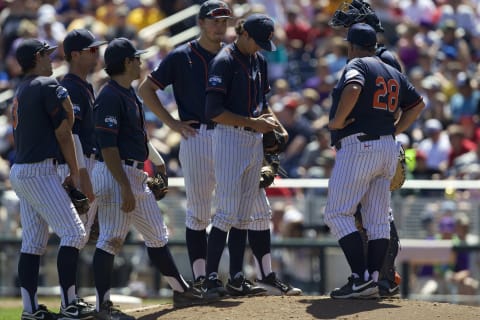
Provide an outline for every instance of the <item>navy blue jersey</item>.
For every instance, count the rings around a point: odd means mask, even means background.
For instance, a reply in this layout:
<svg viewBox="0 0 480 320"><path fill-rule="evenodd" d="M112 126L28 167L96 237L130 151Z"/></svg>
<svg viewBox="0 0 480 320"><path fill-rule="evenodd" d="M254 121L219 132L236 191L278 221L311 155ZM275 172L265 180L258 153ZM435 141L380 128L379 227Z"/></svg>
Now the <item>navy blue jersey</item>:
<svg viewBox="0 0 480 320"><path fill-rule="evenodd" d="M393 53L386 49L383 45L379 45L376 50L376 55L385 63L397 69L398 71L403 72L401 65L393 54Z"/></svg>
<svg viewBox="0 0 480 320"><path fill-rule="evenodd" d="M354 118L355 122L340 130L332 130L331 133L332 146L342 138L360 132L373 135L387 135L395 133L394 120L394 113L399 108L405 111L417 105L422 99L422 98L405 76L396 69L391 66L384 63L377 57L364 57L352 59L345 68L340 79L337 84L332 93L332 107L330 111L330 120L335 115L342 92L345 86L352 83L356 83L363 87L356 104L347 118Z"/></svg>
<svg viewBox="0 0 480 320"><path fill-rule="evenodd" d="M225 94L225 109L235 114L250 117L259 117L267 107L267 100L265 95L270 91L270 86L268 81L267 68L265 58L258 52L253 55L247 55L242 54L234 43L224 47L211 62L206 92L217 92Z"/></svg>
<svg viewBox="0 0 480 320"><path fill-rule="evenodd" d="M75 116L75 121L72 130L73 134L78 134L85 156L95 152L94 128L93 119L93 112L94 94L93 87L87 82L75 75L68 73L63 79L60 84L68 90L73 107L73 109Z"/></svg>
<svg viewBox="0 0 480 320"><path fill-rule="evenodd" d="M68 91L58 83L55 79L41 76L34 76L26 78L18 85L13 105L12 112L16 154L15 159L15 163L33 163L42 161L49 158L56 158L61 152L54 132L67 117L66 112L61 104L68 96Z"/></svg>
<svg viewBox="0 0 480 320"><path fill-rule="evenodd" d="M172 85L175 98L178 107L180 120L184 121L195 120L201 123L207 123L212 122L205 118L205 89L207 81L208 71L208 65L215 55L201 47L196 39L175 49L167 55L157 67L148 77L162 90L169 85Z"/></svg>
<svg viewBox="0 0 480 320"><path fill-rule="evenodd" d="M138 97L133 88L126 89L111 79L102 89L95 101L94 106L94 112L95 134L97 145L99 149L111 147L117 147L122 160L132 159L143 162L148 158L147 137L145 126L143 104L142 100ZM100 160L103 160L100 151Z"/></svg>

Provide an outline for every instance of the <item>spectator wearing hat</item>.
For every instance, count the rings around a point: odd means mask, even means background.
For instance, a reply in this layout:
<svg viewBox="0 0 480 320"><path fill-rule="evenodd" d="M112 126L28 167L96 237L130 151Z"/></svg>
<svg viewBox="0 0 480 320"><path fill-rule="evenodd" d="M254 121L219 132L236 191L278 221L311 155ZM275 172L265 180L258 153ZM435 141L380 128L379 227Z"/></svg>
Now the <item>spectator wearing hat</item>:
<svg viewBox="0 0 480 320"><path fill-rule="evenodd" d="M456 78L456 85L457 91L450 99L450 107L452 120L457 123L459 122L462 117L475 115L478 111L477 109L480 102L480 91L472 85L477 83L465 72L460 72Z"/></svg>
<svg viewBox="0 0 480 320"><path fill-rule="evenodd" d="M448 166L448 155L451 149L451 145L447 133L443 131L443 127L440 121L436 119L430 119L425 122L424 126L425 138L419 144L417 150L421 151L427 157L427 169L444 173Z"/></svg>
<svg viewBox="0 0 480 320"><path fill-rule="evenodd" d="M476 144L470 140L465 137L464 130L462 126L457 124L452 124L447 127L447 131L451 146L450 151L448 155L448 170L453 166L455 159L464 154L471 151L476 149Z"/></svg>

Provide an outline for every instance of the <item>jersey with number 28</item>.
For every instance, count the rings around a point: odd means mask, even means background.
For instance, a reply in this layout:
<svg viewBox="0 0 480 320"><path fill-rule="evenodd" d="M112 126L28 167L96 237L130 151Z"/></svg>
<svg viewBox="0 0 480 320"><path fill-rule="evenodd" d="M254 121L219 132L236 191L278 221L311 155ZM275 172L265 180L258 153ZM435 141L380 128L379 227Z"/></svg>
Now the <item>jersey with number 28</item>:
<svg viewBox="0 0 480 320"><path fill-rule="evenodd" d="M418 104L422 98L405 76L396 69L382 62L377 56L372 57L365 57L352 59L346 66L341 77L332 93L332 107L330 113L330 120L335 115L343 89L349 84L356 83L363 88L356 103L348 118L354 118L355 121L343 129L332 131L332 145L344 137L360 132L373 135L387 135L395 133L394 122L394 113L399 107L403 112Z"/></svg>

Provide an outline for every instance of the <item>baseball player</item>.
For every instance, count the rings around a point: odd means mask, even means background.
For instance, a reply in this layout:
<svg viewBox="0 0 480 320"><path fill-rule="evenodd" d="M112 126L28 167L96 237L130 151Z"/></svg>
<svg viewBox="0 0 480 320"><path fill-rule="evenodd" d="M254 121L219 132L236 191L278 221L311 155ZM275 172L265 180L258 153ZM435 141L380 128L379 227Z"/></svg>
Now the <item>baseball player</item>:
<svg viewBox="0 0 480 320"><path fill-rule="evenodd" d="M174 130L182 134L179 155L184 175L187 200L186 227L186 239L188 252L196 286L201 286L206 276L205 262L207 253L207 245L206 228L210 222L212 197L215 183L212 148L212 140L215 123L205 118L205 93L208 65L215 55L221 48L227 25L227 19L231 18L231 11L223 1L210 0L203 3L198 14L198 24L201 30L199 38L175 49L169 54L140 86L139 92L145 102L162 120ZM270 282L278 290L271 289L277 293L289 294L300 291L278 280L271 271L271 258L269 254L269 244L267 252L263 249L264 245L270 243L254 235L249 243L255 252L261 251L269 278ZM180 121L173 118L162 105L154 91L162 89L171 84L173 88L180 116ZM250 227L254 230L260 230L269 234L269 221L263 224L252 223ZM269 211L268 202L265 208L265 200L256 203L256 212ZM258 278L263 279L266 275L258 270ZM235 230L230 233L229 239L235 239Z"/></svg>
<svg viewBox="0 0 480 320"><path fill-rule="evenodd" d="M127 38L117 38L110 42L104 54L105 68L110 78L99 94L94 105L94 118L96 142L101 153L100 158L93 170L93 187L98 203L98 217L100 232L93 260L94 277L97 294L97 310L108 319L134 319L113 307L110 297L111 278L114 256L120 251L131 224L143 235L151 263L162 273L174 292L173 301L175 307L183 307L206 302L201 291L188 285L178 271L167 244L168 240L167 230L161 212L151 191L146 185L147 174L143 170L145 160L150 159L154 164L158 164L159 156L147 142L143 104L131 86L132 81L140 77L140 56L146 50L137 50Z"/></svg>
<svg viewBox="0 0 480 320"><path fill-rule="evenodd" d="M394 135L403 132L414 122L424 106L422 98L408 81L406 77L396 69L384 63L375 56L376 44L376 32L369 24L359 23L350 27L347 36L349 61L332 93L332 107L328 126L331 131L331 140L337 151L336 162L329 181L327 202L325 210L325 220L333 235L337 238L350 266L352 274L345 285L332 291L331 298L369 298L378 297L378 285L379 275L388 246L390 235L390 226L388 214L390 206L390 181L396 169L398 151ZM362 239L355 225L354 213L360 203L362 207L362 220L367 233L368 243L368 254L365 258ZM399 107L402 111L400 118L395 123L395 113Z"/></svg>
<svg viewBox="0 0 480 320"><path fill-rule="evenodd" d="M49 235L49 226L59 236L60 240L57 263L61 295L61 303L59 319L89 319L93 317L94 309L75 296L75 282L79 250L84 244L86 233L75 209L63 187L56 170L57 156L61 153L68 166L69 174L63 183L76 187L79 175L71 129L73 124L73 112L67 89L58 84L56 80L48 77L52 74L52 65L49 55L57 48L35 39L25 39L16 50L16 58L26 76L18 85L13 105L12 114L16 154L15 162L10 171L10 181L20 200L20 215L22 227L22 244L18 268L23 308L21 319L57 319L44 305L38 305L37 292L40 257L45 252Z"/></svg>
<svg viewBox="0 0 480 320"><path fill-rule="evenodd" d="M333 27L340 27L349 28L352 24L362 22L370 25L377 33L384 31L379 19L369 4L360 0L355 0L350 3L345 2L340 5L329 22L329 25ZM390 239L389 246L380 275L380 279L378 282L380 297L391 297L399 295L399 276L395 269L395 259L399 250L399 236L394 222L394 218L391 208L389 209L390 229ZM402 68L400 63L394 54L388 50L381 44L377 44L376 55L384 62L402 72ZM360 205L355 215L357 221L357 225L362 227Z"/></svg>
<svg viewBox="0 0 480 320"><path fill-rule="evenodd" d="M65 75L60 84L68 90L72 102L75 120L72 130L75 146L80 179L80 189L93 203L94 196L90 177L98 156L96 152L94 137L93 110L93 105L95 97L94 91L92 85L87 82L87 77L94 69L97 64L99 56L99 47L107 43L106 41L97 41L92 33L85 29L74 29L68 33L63 42L63 46L65 55L65 59L69 64L69 72ZM92 210L87 213L87 217L83 218L88 238L90 227L94 220L96 212L96 206L91 206ZM59 164L58 169L61 178L65 177L68 173L68 166Z"/></svg>
<svg viewBox="0 0 480 320"><path fill-rule="evenodd" d="M274 27L273 21L265 15L255 14L239 22L236 27L237 37L234 43L225 46L211 62L206 91L206 116L217 123L213 136L213 153L215 177L217 183L215 195L216 211L212 219L212 228L208 238L206 292L217 292L221 294L226 291L231 295L243 295L246 291L250 295L266 294L266 290L247 281L242 272L244 251L246 242L247 230L252 224L252 212L261 212L265 217L254 221L263 231L256 233L257 237L250 238L259 245L252 249L260 265L268 263L270 246L269 225L270 212L264 191L258 188L260 170L263 159L262 133L281 127L268 106L265 95L269 90L266 61L258 51L262 49L273 51L276 47L270 39L273 35ZM225 289L217 274L219 262L229 232L228 246L230 254L230 278ZM261 210L261 202L266 206L266 210ZM264 259L259 259L259 251Z"/></svg>

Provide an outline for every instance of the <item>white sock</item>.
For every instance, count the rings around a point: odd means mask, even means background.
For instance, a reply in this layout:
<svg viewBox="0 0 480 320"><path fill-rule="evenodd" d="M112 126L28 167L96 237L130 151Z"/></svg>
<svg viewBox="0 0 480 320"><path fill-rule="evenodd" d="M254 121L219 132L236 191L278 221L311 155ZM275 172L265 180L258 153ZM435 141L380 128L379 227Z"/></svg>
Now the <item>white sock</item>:
<svg viewBox="0 0 480 320"><path fill-rule="evenodd" d="M76 294L74 285L73 285L67 289L67 295L68 301L64 301L64 294L62 288L61 291L61 302L63 307L65 307L72 303L77 297Z"/></svg>
<svg viewBox="0 0 480 320"><path fill-rule="evenodd" d="M183 287L175 277L165 276L164 276L166 280L172 289L173 290L179 292L185 292L184 287L189 287L188 286L188 285L185 281L181 275L180 277L182 282L183 280Z"/></svg>
<svg viewBox="0 0 480 320"><path fill-rule="evenodd" d="M369 270L365 270L364 275L364 281L368 281L370 277L370 275L368 271ZM378 276L377 277L378 279Z"/></svg>
<svg viewBox="0 0 480 320"><path fill-rule="evenodd" d="M206 260L204 259L198 259L196 260L195 260L192 266L194 278L195 281L199 276L205 276L206 274Z"/></svg>
<svg viewBox="0 0 480 320"><path fill-rule="evenodd" d="M98 293L98 291L96 291L96 310L99 311L100 311L100 301ZM104 295L102 302L109 301L110 299L110 290L107 290Z"/></svg>
<svg viewBox="0 0 480 320"><path fill-rule="evenodd" d="M378 271L374 271L371 276L371 277L374 282L378 282L379 274L379 272Z"/></svg>
<svg viewBox="0 0 480 320"><path fill-rule="evenodd" d="M21 287L21 294L23 305L24 312L25 311L29 313L32 313L38 309L38 301L37 294L34 295L33 299L34 305L31 304L31 301L30 296L28 292L25 288Z"/></svg>

